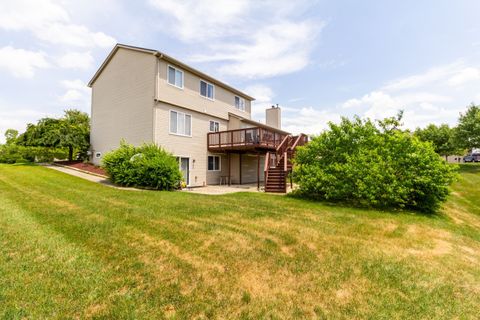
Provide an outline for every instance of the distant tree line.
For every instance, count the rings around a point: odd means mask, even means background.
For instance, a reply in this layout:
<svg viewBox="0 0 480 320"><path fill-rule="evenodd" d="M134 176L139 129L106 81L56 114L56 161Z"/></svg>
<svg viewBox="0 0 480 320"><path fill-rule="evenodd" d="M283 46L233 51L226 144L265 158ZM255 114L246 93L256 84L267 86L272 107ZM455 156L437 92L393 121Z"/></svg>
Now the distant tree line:
<svg viewBox="0 0 480 320"><path fill-rule="evenodd" d="M451 155L461 155L476 148L480 148L480 106L473 104L471 104L465 113L461 113L456 127L451 127L446 124L439 125L431 124L424 128L417 128L414 132L415 136L422 141L430 142L433 146L436 152L447 159Z"/></svg>

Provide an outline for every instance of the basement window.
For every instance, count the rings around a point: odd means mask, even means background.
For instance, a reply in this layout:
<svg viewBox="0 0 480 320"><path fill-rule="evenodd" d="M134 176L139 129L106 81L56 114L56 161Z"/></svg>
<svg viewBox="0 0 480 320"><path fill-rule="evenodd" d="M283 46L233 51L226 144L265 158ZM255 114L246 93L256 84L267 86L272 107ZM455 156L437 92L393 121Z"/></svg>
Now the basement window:
<svg viewBox="0 0 480 320"><path fill-rule="evenodd" d="M220 156L208 156L208 171L220 171Z"/></svg>

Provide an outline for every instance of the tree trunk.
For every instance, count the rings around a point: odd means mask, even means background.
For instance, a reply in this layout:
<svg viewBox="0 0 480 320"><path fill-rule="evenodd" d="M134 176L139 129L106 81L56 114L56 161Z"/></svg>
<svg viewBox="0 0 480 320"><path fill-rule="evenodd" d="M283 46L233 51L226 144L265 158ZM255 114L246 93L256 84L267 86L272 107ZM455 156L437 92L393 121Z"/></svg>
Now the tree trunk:
<svg viewBox="0 0 480 320"><path fill-rule="evenodd" d="M68 160L71 161L73 160L73 147L71 146L69 146L69 149Z"/></svg>

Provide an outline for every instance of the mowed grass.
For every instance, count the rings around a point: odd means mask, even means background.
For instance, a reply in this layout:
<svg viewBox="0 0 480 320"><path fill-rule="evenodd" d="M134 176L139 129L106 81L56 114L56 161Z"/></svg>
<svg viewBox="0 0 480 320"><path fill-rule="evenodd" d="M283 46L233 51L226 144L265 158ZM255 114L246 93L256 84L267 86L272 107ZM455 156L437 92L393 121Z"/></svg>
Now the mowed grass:
<svg viewBox="0 0 480 320"><path fill-rule="evenodd" d="M356 209L312 202L278 195L244 193L221 196L211 196L174 192L131 191L119 190L96 184L39 166L0 165L0 318L10 319L67 318L126 319L197 318L283 319L287 318L370 319L478 319L480 308L480 166L462 166L459 181L454 184L453 192L441 213L436 215Z"/></svg>

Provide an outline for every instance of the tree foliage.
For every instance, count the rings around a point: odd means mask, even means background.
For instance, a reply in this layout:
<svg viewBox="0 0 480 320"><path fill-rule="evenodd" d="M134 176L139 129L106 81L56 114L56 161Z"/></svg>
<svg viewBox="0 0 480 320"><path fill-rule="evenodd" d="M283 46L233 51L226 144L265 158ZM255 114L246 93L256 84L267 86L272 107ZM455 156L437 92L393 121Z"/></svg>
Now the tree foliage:
<svg viewBox="0 0 480 320"><path fill-rule="evenodd" d="M68 159L73 161L74 151L78 153L80 157L86 157L86 153L89 148L89 137L90 133L89 116L85 113L78 110L66 110L63 117L58 119L54 118L44 118L39 120L36 125L32 124L28 124L26 130L17 140L19 144L26 146L36 146L56 148L64 148L68 149Z"/></svg>
<svg viewBox="0 0 480 320"><path fill-rule="evenodd" d="M19 132L17 130L13 129L6 129L4 136L5 134L6 143L7 145L14 144L15 144L18 137Z"/></svg>
<svg viewBox="0 0 480 320"><path fill-rule="evenodd" d="M180 185L182 177L178 163L175 157L155 144L147 144L137 147L122 141L119 148L104 155L102 162L102 166L106 171L112 181L117 184L125 186L129 186L146 187L161 190L170 190L177 189Z"/></svg>
<svg viewBox="0 0 480 320"><path fill-rule="evenodd" d="M414 133L415 136L422 141L432 143L435 151L446 158L450 155L453 155L459 153L463 153L463 149L459 148L456 142L454 134L455 130L451 128L446 124L438 126L434 124L429 124L425 129L417 128Z"/></svg>
<svg viewBox="0 0 480 320"><path fill-rule="evenodd" d="M463 148L466 149L480 148L480 106L475 105L471 104L466 112L460 115L460 116L456 130L455 136L457 144Z"/></svg>
<svg viewBox="0 0 480 320"><path fill-rule="evenodd" d="M60 121L60 137L59 146L68 148L69 152L69 160L72 160L74 150L76 149L81 157L85 157L90 145L90 120L88 114L77 110L66 110L64 117Z"/></svg>
<svg viewBox="0 0 480 320"><path fill-rule="evenodd" d="M298 150L295 157L294 178L299 185L298 194L322 200L349 203L354 205L385 208L408 208L424 211L435 211L446 198L449 191L448 187L454 178L454 167L445 163L438 155L431 144L423 142L409 133L400 130L401 113L398 118L389 118L375 123L370 120L363 120L356 116L352 121L344 117L339 124L329 123L329 129L312 139L310 143Z"/></svg>

